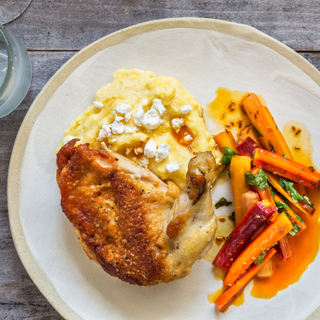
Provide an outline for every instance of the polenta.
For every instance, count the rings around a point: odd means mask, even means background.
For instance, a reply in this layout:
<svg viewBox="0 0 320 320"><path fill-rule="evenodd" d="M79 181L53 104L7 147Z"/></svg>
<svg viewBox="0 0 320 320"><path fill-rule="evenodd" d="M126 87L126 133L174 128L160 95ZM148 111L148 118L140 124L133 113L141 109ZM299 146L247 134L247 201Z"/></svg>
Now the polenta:
<svg viewBox="0 0 320 320"><path fill-rule="evenodd" d="M136 69L129 70L121 69L114 74L114 81L104 86L97 91L95 100L89 108L81 114L71 123L70 128L65 131L66 136L61 143L60 147L73 138L79 138L81 143L89 143L92 149L108 149L126 156L141 165L147 167L162 180L173 180L181 189L185 185L187 169L189 161L198 151L212 151L216 159L217 164L220 165L222 156L212 137L206 129L201 105L186 89L181 86L178 80L170 77L157 76L149 71L144 72Z"/></svg>

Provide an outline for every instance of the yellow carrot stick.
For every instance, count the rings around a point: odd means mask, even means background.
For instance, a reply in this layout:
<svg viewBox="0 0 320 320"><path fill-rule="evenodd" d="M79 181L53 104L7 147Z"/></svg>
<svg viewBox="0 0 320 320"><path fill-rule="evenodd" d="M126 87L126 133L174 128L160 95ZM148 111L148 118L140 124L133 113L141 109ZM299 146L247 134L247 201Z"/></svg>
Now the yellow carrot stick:
<svg viewBox="0 0 320 320"><path fill-rule="evenodd" d="M244 156L235 155L232 158L230 165L230 172L232 189L233 195L233 199L235 214L235 221L237 225L244 215L242 205L242 194L248 191L246 184L246 180L245 173L251 170L251 158Z"/></svg>

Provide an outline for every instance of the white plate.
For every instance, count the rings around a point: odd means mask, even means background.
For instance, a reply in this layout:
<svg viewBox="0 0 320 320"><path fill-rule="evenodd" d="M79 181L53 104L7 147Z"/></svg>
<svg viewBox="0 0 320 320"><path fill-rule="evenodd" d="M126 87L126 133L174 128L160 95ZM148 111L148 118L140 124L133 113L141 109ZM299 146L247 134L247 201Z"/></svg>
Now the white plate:
<svg viewBox="0 0 320 320"><path fill-rule="evenodd" d="M205 106L214 99L217 87L255 92L263 95L280 127L288 120L294 119L307 124L315 147L320 138L318 123L320 116L320 74L314 67L292 50L277 41L250 27L222 21L205 19L180 18L149 22L122 30L97 41L77 54L58 71L43 89L28 112L17 137L11 159L8 183L8 203L11 229L16 249L29 275L54 308L66 319L108 319L112 320L181 319L305 319L320 305L320 277L316 277L320 266L319 257L311 264L298 283L279 293L275 298L268 300L251 298L247 288L245 302L241 307L231 307L226 314L219 314L207 300L207 294L220 288L222 284L214 279L211 264L203 260L195 264L191 275L183 279L149 288L132 286L108 275L97 265L88 259L79 244L71 226L61 211L59 203L59 192L55 180L55 151L63 136L63 132L77 115L90 105L98 88L111 81L115 70L121 68L136 68L154 71L156 75L174 76ZM217 198L229 191L226 186L216 186L213 197ZM315 149L314 158L315 165L320 167L320 152ZM213 121L208 121L209 130L215 133L216 129Z"/></svg>

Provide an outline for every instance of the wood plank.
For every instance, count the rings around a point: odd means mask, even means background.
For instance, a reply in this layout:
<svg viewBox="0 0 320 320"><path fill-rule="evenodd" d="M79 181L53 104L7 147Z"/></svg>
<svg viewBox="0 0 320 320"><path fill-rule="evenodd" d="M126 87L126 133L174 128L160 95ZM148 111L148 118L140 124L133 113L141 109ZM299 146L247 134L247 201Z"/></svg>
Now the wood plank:
<svg viewBox="0 0 320 320"><path fill-rule="evenodd" d="M30 54L33 70L33 77L30 90L23 102L15 111L6 117L0 120L0 135L1 139L0 158L0 262L0 319L62 319L54 309L50 305L35 286L22 265L14 248L9 229L9 224L7 214L6 191L7 177L7 173L10 156L16 134L23 119L33 100L53 74L58 70L63 63L73 56L74 52L30 52ZM320 53L303 53L302 55L320 70Z"/></svg>
<svg viewBox="0 0 320 320"><path fill-rule="evenodd" d="M178 17L200 17L227 20L250 25L281 41L296 50L320 50L320 8L318 0L293 0L277 1L263 0L259 1L253 0L230 1L186 0L161 0L157 1L151 0L120 0L116 1L92 0L81 1L77 0L58 0L52 1L34 0L26 12L18 19L7 25L9 29L19 36L27 48L38 50L78 50L98 39L113 32L132 25L151 20Z"/></svg>

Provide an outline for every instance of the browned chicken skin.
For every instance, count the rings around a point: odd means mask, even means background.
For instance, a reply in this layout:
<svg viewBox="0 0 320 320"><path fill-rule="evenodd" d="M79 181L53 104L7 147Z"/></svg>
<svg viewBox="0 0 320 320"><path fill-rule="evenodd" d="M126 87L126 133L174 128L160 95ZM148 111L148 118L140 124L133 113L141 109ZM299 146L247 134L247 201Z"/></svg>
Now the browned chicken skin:
<svg viewBox="0 0 320 320"><path fill-rule="evenodd" d="M193 263L204 256L211 247L216 228L216 220L211 198L211 184L216 177L215 160L211 152L200 153L194 158L190 160L186 186L182 191L172 182L163 182L147 169L142 168L121 155L106 151L89 149L88 144L76 146L77 138L64 145L57 155L57 180L60 188L62 209L74 227L81 245L91 259L99 263L107 273L129 283L147 286L184 277L190 273Z"/></svg>

